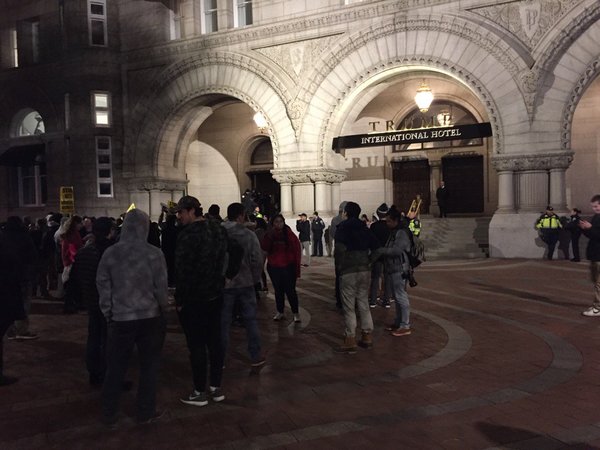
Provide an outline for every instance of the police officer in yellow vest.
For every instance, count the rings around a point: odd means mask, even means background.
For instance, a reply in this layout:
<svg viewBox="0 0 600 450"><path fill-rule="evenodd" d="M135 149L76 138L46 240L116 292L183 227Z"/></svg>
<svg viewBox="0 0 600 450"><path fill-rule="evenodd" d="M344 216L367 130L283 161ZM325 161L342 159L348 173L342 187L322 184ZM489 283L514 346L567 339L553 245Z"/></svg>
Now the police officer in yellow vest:
<svg viewBox="0 0 600 450"><path fill-rule="evenodd" d="M552 206L548 206L545 213L541 215L536 224L536 227L540 234L540 238L548 245L548 250L547 259L552 260L554 251L559 238L559 233L562 226L559 217L554 212Z"/></svg>

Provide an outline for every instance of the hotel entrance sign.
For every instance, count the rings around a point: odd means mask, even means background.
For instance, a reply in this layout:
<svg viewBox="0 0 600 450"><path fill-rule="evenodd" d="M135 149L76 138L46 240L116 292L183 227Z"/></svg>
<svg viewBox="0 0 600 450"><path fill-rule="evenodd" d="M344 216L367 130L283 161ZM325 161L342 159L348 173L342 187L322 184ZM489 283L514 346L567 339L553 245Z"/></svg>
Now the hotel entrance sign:
<svg viewBox="0 0 600 450"><path fill-rule="evenodd" d="M458 139L463 140L487 137L492 136L491 124L488 122L476 124L462 125L449 127L429 128L409 129L357 135L340 136L333 139L332 148L336 153L349 148L357 148L377 146L406 144L452 140Z"/></svg>

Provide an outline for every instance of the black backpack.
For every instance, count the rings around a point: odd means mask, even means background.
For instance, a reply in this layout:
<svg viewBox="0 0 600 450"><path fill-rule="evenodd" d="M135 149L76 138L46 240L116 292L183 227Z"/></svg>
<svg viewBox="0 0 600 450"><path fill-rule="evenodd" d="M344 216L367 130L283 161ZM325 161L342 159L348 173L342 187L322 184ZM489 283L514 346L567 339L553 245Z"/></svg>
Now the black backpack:
<svg viewBox="0 0 600 450"><path fill-rule="evenodd" d="M410 242L410 251L406 252L407 258L411 269L415 269L417 267L425 261L424 246L421 240L417 237L407 228L403 228L407 234L409 238Z"/></svg>

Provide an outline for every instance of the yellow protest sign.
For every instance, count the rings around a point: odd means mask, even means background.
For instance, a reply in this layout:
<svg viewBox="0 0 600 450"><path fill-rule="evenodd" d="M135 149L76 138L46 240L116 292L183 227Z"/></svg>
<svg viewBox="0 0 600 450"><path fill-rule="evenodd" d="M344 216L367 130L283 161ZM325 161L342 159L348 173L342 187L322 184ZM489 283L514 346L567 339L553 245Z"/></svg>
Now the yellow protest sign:
<svg viewBox="0 0 600 450"><path fill-rule="evenodd" d="M61 186L59 191L60 209L60 213L65 214L73 214L75 210L74 205L74 190L72 186Z"/></svg>

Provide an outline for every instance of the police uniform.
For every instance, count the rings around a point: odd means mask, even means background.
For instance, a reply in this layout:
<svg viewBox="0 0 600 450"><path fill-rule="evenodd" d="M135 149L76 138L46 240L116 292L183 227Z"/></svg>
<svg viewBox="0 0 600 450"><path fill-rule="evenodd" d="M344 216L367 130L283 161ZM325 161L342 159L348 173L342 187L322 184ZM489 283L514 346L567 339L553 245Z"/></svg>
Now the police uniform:
<svg viewBox="0 0 600 450"><path fill-rule="evenodd" d="M552 260L554 251L559 238L559 233L562 226L559 218L553 211L553 207L548 207L545 213L537 220L536 227L540 234L542 241L546 243L548 247L547 259Z"/></svg>

